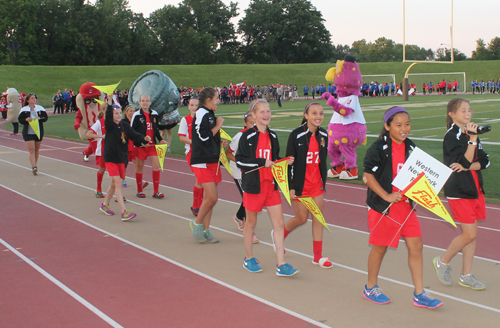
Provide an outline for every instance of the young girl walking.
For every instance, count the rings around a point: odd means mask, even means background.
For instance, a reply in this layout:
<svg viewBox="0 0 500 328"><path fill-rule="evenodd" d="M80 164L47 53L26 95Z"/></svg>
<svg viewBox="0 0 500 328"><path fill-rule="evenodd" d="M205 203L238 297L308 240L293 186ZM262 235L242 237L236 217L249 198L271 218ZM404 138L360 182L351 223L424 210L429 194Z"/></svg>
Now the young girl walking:
<svg viewBox="0 0 500 328"><path fill-rule="evenodd" d="M188 103L188 107L190 114L182 118L179 125L178 134L180 141L185 144L185 153L187 162L193 172L190 162L191 162L191 151L192 137L191 132L193 120L199 105L199 101L197 97L190 98ZM197 216L201 205L203 200L203 188L199 183L195 183L193 190L193 202L191 208L193 215Z"/></svg>
<svg viewBox="0 0 500 328"><path fill-rule="evenodd" d="M472 115L469 100L456 98L449 101L447 108L447 115L446 119L448 131L445 135L443 143L443 150L444 164L449 166L454 171L444 186L444 192L448 200L454 219L460 223L462 233L454 238L444 254L433 259L433 263L440 281L446 285L452 285L450 261L460 250L463 254L462 261L462 271L458 283L461 286L470 288L474 290L485 290L485 284L479 281L475 275L471 274L478 230L478 221L486 219L486 211L482 176L481 171L489 166L490 162L477 135L477 124L471 123Z"/></svg>
<svg viewBox="0 0 500 328"><path fill-rule="evenodd" d="M103 157L103 141L105 137L105 131L104 114L107 107L105 103L100 105L100 109L98 115L98 119L90 128L88 132L87 130L86 137L90 140L97 140L97 146L95 152L96 164L99 168L97 172L97 186L95 192L96 198L103 198L105 197L102 192L102 183L104 175L106 169Z"/></svg>
<svg viewBox="0 0 500 328"><path fill-rule="evenodd" d="M373 143L367 151L364 161L364 171L363 180L368 187L367 194L367 205L369 206L368 219L370 233L369 242L372 248L368 258L368 280L363 292L363 297L377 304L385 304L391 301L378 286L378 277L382 261L389 247L397 248L400 237L404 238L408 251L408 262L414 286L413 302L415 306L433 309L439 307L443 304L440 300L434 299L423 287L423 263L421 231L419 222L411 202L404 196L391 183L415 146L413 142L408 138L411 128L409 113L403 107L392 107L384 113L384 126L378 140Z"/></svg>
<svg viewBox="0 0 500 328"><path fill-rule="evenodd" d="M253 246L252 239L257 221L257 214L262 211L263 207L267 208L273 227L272 237L277 256L276 275L288 277L299 273L299 270L295 269L284 260L284 220L281 199L277 184L275 183L271 169L275 161L279 160L279 143L277 135L268 127L271 117L271 112L268 102L262 99L251 102L250 109L256 124L251 128L246 130L241 136L236 154L237 165L242 171L243 202L246 209L246 220L243 232L246 255L244 259L243 267L250 272L261 272L262 270L257 259L253 257ZM289 165L293 164L294 158L287 159Z"/></svg>
<svg viewBox="0 0 500 328"><path fill-rule="evenodd" d="M150 141L150 137L141 135L132 129L128 123L121 121L122 114L120 105L113 105L113 99L112 95L107 95L107 107L104 121L105 125L106 137L104 141L104 161L106 169L111 179L111 183L109 187L105 198L101 205L100 210L107 215L114 215L110 208L109 203L114 194L121 210L121 217L122 221L127 221L137 216L130 210L126 210L123 199L121 180L125 178L125 164L128 159L128 138L132 139L135 144L141 144L146 145Z"/></svg>
<svg viewBox="0 0 500 328"><path fill-rule="evenodd" d="M218 99L219 99L217 91L214 88L208 87L201 90L199 94L199 105L193 120L191 131L192 141L191 167L197 179L197 183L202 186L204 193L204 197L197 217L190 224L194 239L200 243L215 243L220 242L218 238L214 237L209 229L214 207L218 200L217 185L221 180L221 170L219 166L219 161L221 142L220 133L219 131L224 121L224 118L216 118L214 113L217 109Z"/></svg>
<svg viewBox="0 0 500 328"><path fill-rule="evenodd" d="M160 165L155 146L157 139L159 144L165 144L166 142L161 136L158 129L158 115L156 111L150 109L151 102L148 95L142 95L139 101L141 108L133 114L131 126L134 130L143 135L148 135L150 139L149 143L145 146L143 146L139 143L134 142L136 159L136 173L137 197L141 198L145 198L146 196L142 188L143 170L145 160L149 158L152 166L152 174L154 191L153 198L163 198L164 194L159 192L160 178Z"/></svg>
<svg viewBox="0 0 500 328"><path fill-rule="evenodd" d="M134 113L136 112L135 107L129 104L123 110L123 117L122 121L128 123L129 125L131 124ZM128 162L132 162L135 170L137 163L136 164L137 159L135 153L135 148L132 140L130 139L129 138L128 149ZM143 180L142 185L142 189L146 188L149 184L149 182ZM122 182L122 187L128 187L127 183L125 179L123 179ZM128 163L125 165L125 169L127 169Z"/></svg>
<svg viewBox="0 0 500 328"><path fill-rule="evenodd" d="M295 216L286 223L284 229L284 239L296 228L306 223L309 215L309 211L306 207L297 197L311 197L321 211L323 210L325 186L326 186L327 164L326 166L327 156L328 135L325 129L320 127L324 117L324 111L322 106L316 102L311 102L305 108L304 115L301 126L293 130L289 137L287 146L286 157L291 156L295 158L293 165L290 165L288 171L290 194L295 212ZM323 233L324 227L319 221L313 218L312 223L313 247L314 258L312 263L326 269L333 267L333 263L329 261L329 257L322 257L323 239Z"/></svg>

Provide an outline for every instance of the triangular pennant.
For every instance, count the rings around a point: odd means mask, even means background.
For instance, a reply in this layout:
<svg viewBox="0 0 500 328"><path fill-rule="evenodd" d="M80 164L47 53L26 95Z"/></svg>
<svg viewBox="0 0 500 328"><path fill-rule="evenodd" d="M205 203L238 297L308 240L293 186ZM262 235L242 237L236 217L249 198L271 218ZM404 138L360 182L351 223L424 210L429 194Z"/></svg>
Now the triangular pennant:
<svg viewBox="0 0 500 328"><path fill-rule="evenodd" d="M297 197L306 207L313 215L327 230L331 232L325 220L323 215L312 198L313 197Z"/></svg>
<svg viewBox="0 0 500 328"><path fill-rule="evenodd" d="M288 180L288 164L286 160L282 158L282 160L275 162L273 163L275 163L272 167L272 172L275 179L278 184L278 185L285 197L289 204L291 205L289 189Z"/></svg>
<svg viewBox="0 0 500 328"><path fill-rule="evenodd" d="M159 144L155 145L156 150L157 154L160 164L161 169L163 172L164 160L168 145L168 144L164 143L166 144Z"/></svg>
<svg viewBox="0 0 500 328"><path fill-rule="evenodd" d="M96 99L97 103L101 104L100 105L104 104L104 101L102 101L96 98L95 101Z"/></svg>
<svg viewBox="0 0 500 328"><path fill-rule="evenodd" d="M448 212L437 195L434 190L425 176L424 172L423 172L404 189L402 193L430 211L442 218L451 224L456 228L456 225Z"/></svg>
<svg viewBox="0 0 500 328"><path fill-rule="evenodd" d="M229 141L232 141L232 138L222 129L218 130L220 131L221 138Z"/></svg>
<svg viewBox="0 0 500 328"><path fill-rule="evenodd" d="M232 175L231 168L230 170L229 162L227 158L227 156L223 147L221 147L220 156L219 161L220 159L220 161L231 175Z"/></svg>
<svg viewBox="0 0 500 328"><path fill-rule="evenodd" d="M121 82L121 79L117 84L101 86L92 86L95 88L107 94L108 95L112 95L117 88L118 86Z"/></svg>
<svg viewBox="0 0 500 328"><path fill-rule="evenodd" d="M29 124L37 136L39 140L40 138L40 133L39 120L37 119L29 121Z"/></svg>

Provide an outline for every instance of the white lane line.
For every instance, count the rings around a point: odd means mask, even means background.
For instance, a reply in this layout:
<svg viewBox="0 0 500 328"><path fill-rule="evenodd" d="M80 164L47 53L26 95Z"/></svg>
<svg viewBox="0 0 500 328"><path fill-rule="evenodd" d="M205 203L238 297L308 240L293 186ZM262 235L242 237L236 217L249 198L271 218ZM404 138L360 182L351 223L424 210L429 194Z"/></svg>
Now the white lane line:
<svg viewBox="0 0 500 328"><path fill-rule="evenodd" d="M136 244L124 238L117 236L112 233L84 221L70 214L48 205L1 184L0 186L10 191L48 208L54 211L66 216L87 226L119 240L150 254L198 275L230 289L276 309L310 323L320 327L329 328L331 327L276 304L259 297L206 274L196 270L181 263L152 251L142 246ZM23 260L31 261L5 242L6 247L18 253ZM170 213L164 212L170 215L191 221L193 220ZM34 266L44 272L50 277L52 277L42 269L33 263ZM63 286L69 291L72 290L61 284ZM143 206L151 209L155 209L149 206ZM116 323L116 327L123 327ZM75 292L74 295L79 297ZM5 243L1 239L0 242ZM86 302L91 306L91 303ZM239 235L234 233L232 234Z"/></svg>
<svg viewBox="0 0 500 328"><path fill-rule="evenodd" d="M0 237L0 243L2 244L25 262L32 267L58 287L68 294L80 303L113 327L123 327L100 310L82 297L69 288L61 282L55 278L46 271L32 261L9 244ZM27 197L7 187L0 185L6 189L25 197ZM31 199L32 200L39 203L37 200Z"/></svg>

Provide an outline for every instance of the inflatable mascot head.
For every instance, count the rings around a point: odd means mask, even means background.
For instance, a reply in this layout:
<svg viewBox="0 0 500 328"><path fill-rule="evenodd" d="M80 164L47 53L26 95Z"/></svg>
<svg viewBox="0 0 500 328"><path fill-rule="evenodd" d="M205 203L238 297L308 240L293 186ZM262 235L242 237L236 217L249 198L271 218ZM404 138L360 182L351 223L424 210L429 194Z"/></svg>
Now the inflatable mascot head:
<svg viewBox="0 0 500 328"><path fill-rule="evenodd" d="M350 55L346 55L344 60L338 60L335 67L329 70L326 75L326 80L334 82L337 88L337 93L340 97L344 97L352 95L361 95L360 88L363 82L361 74L358 63L356 61L355 57Z"/></svg>

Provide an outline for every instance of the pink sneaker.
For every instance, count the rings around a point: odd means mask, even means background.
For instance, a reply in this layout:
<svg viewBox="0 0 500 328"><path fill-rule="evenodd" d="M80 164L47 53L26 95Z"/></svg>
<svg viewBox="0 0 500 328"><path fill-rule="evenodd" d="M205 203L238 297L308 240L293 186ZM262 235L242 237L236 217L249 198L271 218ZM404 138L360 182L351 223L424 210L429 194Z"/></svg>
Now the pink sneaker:
<svg viewBox="0 0 500 328"><path fill-rule="evenodd" d="M123 212L121 217L122 219L122 221L128 221L132 219L137 216L137 215L130 210L127 210Z"/></svg>
<svg viewBox="0 0 500 328"><path fill-rule="evenodd" d="M110 216L115 214L112 210L111 212L109 205L107 205L101 204L100 210L107 215Z"/></svg>

